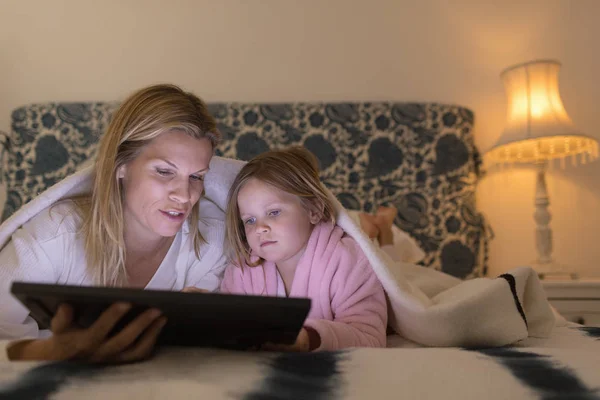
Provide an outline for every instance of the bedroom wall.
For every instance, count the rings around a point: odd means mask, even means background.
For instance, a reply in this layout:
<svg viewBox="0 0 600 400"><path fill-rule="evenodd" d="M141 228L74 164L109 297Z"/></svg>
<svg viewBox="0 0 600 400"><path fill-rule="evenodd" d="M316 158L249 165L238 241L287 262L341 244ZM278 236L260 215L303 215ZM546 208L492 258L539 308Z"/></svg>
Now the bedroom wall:
<svg viewBox="0 0 600 400"><path fill-rule="evenodd" d="M406 0L351 1L343 0L253 0L172 0L107 0L100 2L88 0L0 0L0 129L8 129L10 110L28 102L120 99L134 89L155 82L172 81L194 91L210 101L375 100L440 101L470 106L476 113L476 140L481 149L489 148L501 133L506 109L503 88L498 75L508 65L537 58L555 58L562 61L561 90L565 105L578 128L599 139L597 106L600 102L600 85L595 80L600 61L593 39L600 37L600 2L593 0L486 1ZM553 171L549 177L556 257L583 275L600 276L600 247L595 242L600 230L600 161L575 169ZM534 258L533 194L534 172L525 168L484 178L478 190L478 202L497 235L491 245L491 273L496 274Z"/></svg>

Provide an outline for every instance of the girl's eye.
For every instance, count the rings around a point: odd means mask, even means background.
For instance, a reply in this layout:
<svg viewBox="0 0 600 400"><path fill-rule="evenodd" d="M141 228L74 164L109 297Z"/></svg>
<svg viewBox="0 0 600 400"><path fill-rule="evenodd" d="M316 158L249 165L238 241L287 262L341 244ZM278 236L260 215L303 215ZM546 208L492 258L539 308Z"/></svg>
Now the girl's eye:
<svg viewBox="0 0 600 400"><path fill-rule="evenodd" d="M164 176L169 176L171 175L171 171L163 169L157 168L156 171L159 175Z"/></svg>
<svg viewBox="0 0 600 400"><path fill-rule="evenodd" d="M198 181L203 181L204 179L204 175L191 175L190 178L193 181L200 182Z"/></svg>
<svg viewBox="0 0 600 400"><path fill-rule="evenodd" d="M274 210L269 212L269 216L271 216L275 217L279 215L280 215L280 210Z"/></svg>
<svg viewBox="0 0 600 400"><path fill-rule="evenodd" d="M249 218L244 221L245 226L246 225L251 225L255 223L255 218Z"/></svg>

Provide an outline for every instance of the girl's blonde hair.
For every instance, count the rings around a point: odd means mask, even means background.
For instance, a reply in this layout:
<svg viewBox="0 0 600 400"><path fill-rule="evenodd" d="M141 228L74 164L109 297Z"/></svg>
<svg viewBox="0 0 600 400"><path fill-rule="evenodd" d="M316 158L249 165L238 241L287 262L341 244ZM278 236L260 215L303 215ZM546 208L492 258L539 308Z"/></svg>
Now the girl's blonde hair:
<svg viewBox="0 0 600 400"><path fill-rule="evenodd" d="M197 139L209 138L214 150L218 143L219 135L214 118L210 115L206 105L200 98L173 85L160 84L144 88L134 93L123 102L113 116L107 130L101 139L95 163L95 173L91 197L86 200L79 200L84 219L83 230L87 263L97 283L106 286L119 286L127 283L127 275L125 265L123 194L120 181L117 177L118 169L136 158L145 146L162 133L174 130L182 131ZM203 240L198 230L199 212L199 202L193 206L188 220L197 258L199 255L199 248Z"/></svg>
<svg viewBox="0 0 600 400"><path fill-rule="evenodd" d="M238 201L238 194L243 187L252 177L292 195L298 196L306 209L316 211L321 217L321 221L331 222L335 223L335 208L319 178L319 169L317 160L313 154L303 147L291 147L283 150L274 150L263 153L249 161L240 171L230 188L226 213L226 236L231 260L239 265L255 266L260 263L252 263L250 257L250 249L247 242L244 225L239 212Z"/></svg>

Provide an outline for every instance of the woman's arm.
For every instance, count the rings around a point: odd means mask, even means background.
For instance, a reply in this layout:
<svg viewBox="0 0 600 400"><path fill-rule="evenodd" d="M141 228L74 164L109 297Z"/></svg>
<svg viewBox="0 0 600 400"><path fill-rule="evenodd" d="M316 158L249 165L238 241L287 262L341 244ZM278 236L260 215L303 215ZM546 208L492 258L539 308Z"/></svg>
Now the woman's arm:
<svg viewBox="0 0 600 400"><path fill-rule="evenodd" d="M84 254L76 248L78 244L73 235L57 231L57 225L47 224L48 220L42 218L27 224L14 233L11 240L0 252L0 340L0 359L21 360L62 360L75 358L85 361L128 362L147 357L152 349L164 322L157 310L149 310L124 328L120 333L109 338L107 335L128 309L129 305L115 305L109 309L88 329L77 328L72 322L72 310L67 306L62 306L52 320L52 334L41 335L37 325L28 315L29 311L9 293L13 280L48 283L57 283L64 274L76 281L85 274L86 269L85 260L80 261L73 254ZM78 265L78 270L65 269L65 265ZM64 221L64 215L59 215L57 221Z"/></svg>
<svg viewBox="0 0 600 400"><path fill-rule="evenodd" d="M24 337L38 337L40 333L37 323L30 318L28 309L12 296L10 292L11 285L15 281L26 281L40 283L56 283L56 274L53 266L44 248L27 229L21 228L15 232L12 238L0 252L0 339L12 339Z"/></svg>

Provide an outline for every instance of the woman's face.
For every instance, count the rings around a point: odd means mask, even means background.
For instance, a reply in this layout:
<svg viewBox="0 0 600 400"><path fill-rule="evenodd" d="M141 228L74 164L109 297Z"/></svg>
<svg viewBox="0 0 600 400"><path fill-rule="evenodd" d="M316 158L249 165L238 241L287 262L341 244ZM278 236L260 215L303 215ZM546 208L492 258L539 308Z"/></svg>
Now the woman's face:
<svg viewBox="0 0 600 400"><path fill-rule="evenodd" d="M126 236L138 240L150 241L173 236L179 231L203 192L205 175L208 171L213 152L212 145L209 139L195 139L184 132L175 130L161 134L147 145L134 160L123 166L117 172L117 177L121 179L124 195L124 219Z"/></svg>

